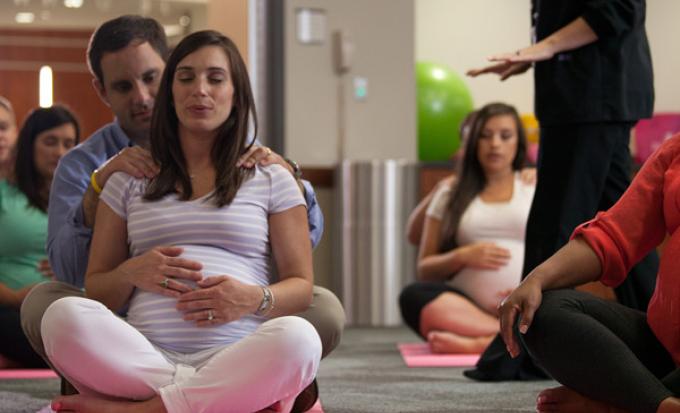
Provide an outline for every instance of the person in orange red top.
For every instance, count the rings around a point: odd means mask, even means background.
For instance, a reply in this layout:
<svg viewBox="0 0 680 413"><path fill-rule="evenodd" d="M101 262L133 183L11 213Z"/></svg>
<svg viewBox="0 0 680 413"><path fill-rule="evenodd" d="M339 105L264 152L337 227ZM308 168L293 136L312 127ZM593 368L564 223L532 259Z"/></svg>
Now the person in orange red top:
<svg viewBox="0 0 680 413"><path fill-rule="evenodd" d="M680 133L669 139L648 159L630 187L613 207L578 227L568 244L532 272L500 307L501 333L511 355L516 358L520 351L519 342L514 330L517 316L519 333L531 354L563 386L541 392L537 401L537 412L610 412L619 409L635 412L680 412L680 268L677 264L680 248ZM631 267L663 241L668 236L661 259L656 288L646 313L575 291L558 289L596 280L613 287L623 282Z"/></svg>

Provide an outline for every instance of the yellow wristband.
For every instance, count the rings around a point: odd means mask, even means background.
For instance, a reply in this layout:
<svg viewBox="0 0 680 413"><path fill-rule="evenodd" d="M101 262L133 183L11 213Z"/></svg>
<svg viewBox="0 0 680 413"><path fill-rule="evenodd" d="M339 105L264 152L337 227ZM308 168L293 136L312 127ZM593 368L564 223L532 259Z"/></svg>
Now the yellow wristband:
<svg viewBox="0 0 680 413"><path fill-rule="evenodd" d="M96 174L98 171L99 170L94 170L92 174L91 173L90 182L92 187L95 192L95 193L100 194L102 191L102 189L98 184L96 180Z"/></svg>

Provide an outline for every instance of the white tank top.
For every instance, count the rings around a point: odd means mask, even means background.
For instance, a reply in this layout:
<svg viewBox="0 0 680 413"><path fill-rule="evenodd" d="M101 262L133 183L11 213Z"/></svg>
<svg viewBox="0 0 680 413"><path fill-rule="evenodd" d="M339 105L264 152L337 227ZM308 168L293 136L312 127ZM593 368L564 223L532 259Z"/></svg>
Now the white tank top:
<svg viewBox="0 0 680 413"><path fill-rule="evenodd" d="M502 298L501 293L514 288L520 283L524 256L524 245L526 225L529 211L535 190L535 185L529 185L522 182L517 172L515 177L512 197L510 201L489 203L482 201L479 196L475 197L462 215L456 238L457 245L462 246L477 242L493 242L500 246L510 250L511 257L507 265L497 270L487 270L469 267L463 268L448 280L448 284L464 293L483 309L495 315L497 306ZM426 215L442 221L451 192L451 188L440 188L435 194Z"/></svg>

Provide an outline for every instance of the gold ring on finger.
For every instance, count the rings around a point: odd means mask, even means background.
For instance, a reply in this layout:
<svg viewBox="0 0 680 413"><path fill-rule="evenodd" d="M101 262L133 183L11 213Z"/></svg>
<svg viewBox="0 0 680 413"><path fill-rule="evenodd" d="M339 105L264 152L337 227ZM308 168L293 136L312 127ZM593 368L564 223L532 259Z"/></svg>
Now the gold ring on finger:
<svg viewBox="0 0 680 413"><path fill-rule="evenodd" d="M272 151L269 147L265 147L266 154L267 156L271 155Z"/></svg>
<svg viewBox="0 0 680 413"><path fill-rule="evenodd" d="M166 277L163 281L158 284L162 286L162 287L166 289L168 288L169 278Z"/></svg>
<svg viewBox="0 0 680 413"><path fill-rule="evenodd" d="M214 315L212 310L208 310L208 321L212 321L214 319Z"/></svg>

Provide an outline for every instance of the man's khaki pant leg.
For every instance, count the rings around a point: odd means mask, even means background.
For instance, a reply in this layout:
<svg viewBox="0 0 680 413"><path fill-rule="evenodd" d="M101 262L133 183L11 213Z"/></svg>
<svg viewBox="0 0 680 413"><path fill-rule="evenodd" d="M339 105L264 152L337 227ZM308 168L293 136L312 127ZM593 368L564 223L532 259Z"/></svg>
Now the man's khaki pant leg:
<svg viewBox="0 0 680 413"><path fill-rule="evenodd" d="M346 319L343 306L339 300L332 292L325 288L314 285L313 292L313 301L309 308L305 311L297 315L309 321L316 329L321 339L322 347L322 358L324 358L334 350L340 342Z"/></svg>
<svg viewBox="0 0 680 413"><path fill-rule="evenodd" d="M45 352L40 329L44 312L53 302L64 297L77 296L84 297L84 292L80 289L67 283L57 282L46 282L38 285L26 296L21 308L21 323L25 334L34 350L49 363ZM314 286L312 303L306 311L298 314L312 324L319 334L322 344L322 357L325 357L336 348L340 341L345 323L345 314L342 305L336 296L330 291L322 287Z"/></svg>
<svg viewBox="0 0 680 413"><path fill-rule="evenodd" d="M24 332L33 349L49 364L50 362L46 355L41 334L41 324L43 315L48 307L55 301L64 297L76 296L83 297L84 293L82 290L72 285L60 282L44 282L33 288L25 298L21 307L21 324Z"/></svg>

